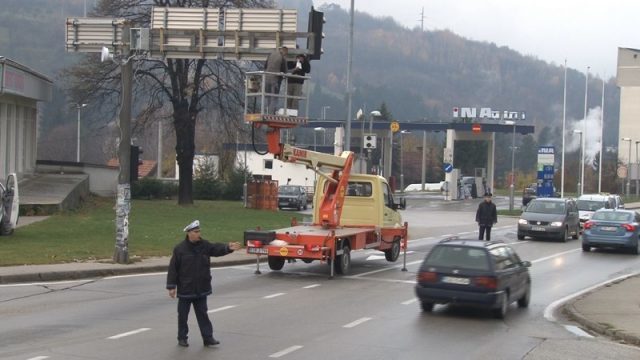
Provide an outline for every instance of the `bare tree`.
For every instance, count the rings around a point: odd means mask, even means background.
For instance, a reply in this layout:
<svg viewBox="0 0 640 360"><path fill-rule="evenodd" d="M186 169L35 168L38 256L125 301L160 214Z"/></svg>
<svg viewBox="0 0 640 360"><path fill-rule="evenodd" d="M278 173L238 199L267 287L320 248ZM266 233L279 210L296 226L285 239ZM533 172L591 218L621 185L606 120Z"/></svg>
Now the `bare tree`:
<svg viewBox="0 0 640 360"><path fill-rule="evenodd" d="M256 66L252 62L219 60L191 59L147 59L136 59L134 66L134 104L133 111L137 113L136 122L140 124L156 121L167 113L171 113L176 136L176 157L179 167L179 189L178 204L185 205L193 203L192 170L195 151L195 130L198 117L204 110L216 116L216 120L227 129L239 127L244 101L242 85L243 70ZM65 70L65 76L69 81L68 89L72 98L101 105L103 113L115 113L118 106L120 87L119 65L100 63L97 55L88 55L75 67ZM148 27L150 23L150 5L166 7L257 8L273 7L273 1L267 0L101 0L92 16L113 17L121 17L127 19L137 26Z"/></svg>

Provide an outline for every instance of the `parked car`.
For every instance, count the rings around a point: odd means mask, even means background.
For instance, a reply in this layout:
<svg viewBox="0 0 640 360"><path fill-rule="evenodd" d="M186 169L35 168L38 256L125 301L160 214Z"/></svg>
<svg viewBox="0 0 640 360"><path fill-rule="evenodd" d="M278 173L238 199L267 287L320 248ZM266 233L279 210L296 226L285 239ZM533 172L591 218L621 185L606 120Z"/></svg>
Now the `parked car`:
<svg viewBox="0 0 640 360"><path fill-rule="evenodd" d="M528 187L523 190L522 200L522 204L523 206L527 206L530 201L536 198L537 198L537 190L535 186L533 187Z"/></svg>
<svg viewBox="0 0 640 360"><path fill-rule="evenodd" d="M289 208L294 208L298 210L307 210L308 199L306 190L303 186L293 185L281 185L278 189L278 209Z"/></svg>
<svg viewBox="0 0 640 360"><path fill-rule="evenodd" d="M615 208L620 209L624 209L625 207L622 197L618 195L614 194L613 195L609 195L614 199Z"/></svg>
<svg viewBox="0 0 640 360"><path fill-rule="evenodd" d="M585 223L582 238L582 249L586 252L590 251L592 247L624 248L629 250L636 255L640 253L640 243L639 239L640 225L640 215L634 211L630 210L614 209L600 209L593 214L590 220Z"/></svg>
<svg viewBox="0 0 640 360"><path fill-rule="evenodd" d="M579 212L580 220L580 225L582 229L584 223L590 219L594 212L602 208L609 209L615 208L615 200L610 195L594 194L585 194L580 196L577 200L577 204Z"/></svg>
<svg viewBox="0 0 640 360"><path fill-rule="evenodd" d="M578 209L576 203L573 199L565 198L536 198L529 203L522 213L518 221L517 240L522 240L527 236L534 238L550 238L565 241L570 236L574 239L578 239L580 231Z"/></svg>
<svg viewBox="0 0 640 360"><path fill-rule="evenodd" d="M519 307L528 307L531 294L531 280L528 268L532 264L528 261L522 261L513 249L500 241L488 241L451 239L442 241L434 246L424 260L417 274L416 294L421 303L422 310L426 312L432 311L435 304L454 304L466 306L489 308L495 317L503 318L506 314L511 303L517 301Z"/></svg>

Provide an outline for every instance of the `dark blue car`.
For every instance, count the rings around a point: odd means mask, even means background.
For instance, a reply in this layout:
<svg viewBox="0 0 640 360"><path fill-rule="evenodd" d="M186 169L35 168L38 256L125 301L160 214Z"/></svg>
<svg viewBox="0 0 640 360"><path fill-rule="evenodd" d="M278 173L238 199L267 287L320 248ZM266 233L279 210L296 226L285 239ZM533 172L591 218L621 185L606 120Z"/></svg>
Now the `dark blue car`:
<svg viewBox="0 0 640 360"><path fill-rule="evenodd" d="M422 309L427 312L432 311L435 304L456 304L466 306L490 308L496 318L503 318L507 312L510 304L517 301L519 307L523 308L528 306L531 294L531 280L528 268L532 264L528 261L522 261L511 247L499 241L490 241L450 239L441 242L434 246L423 262L417 274L416 294L420 301Z"/></svg>

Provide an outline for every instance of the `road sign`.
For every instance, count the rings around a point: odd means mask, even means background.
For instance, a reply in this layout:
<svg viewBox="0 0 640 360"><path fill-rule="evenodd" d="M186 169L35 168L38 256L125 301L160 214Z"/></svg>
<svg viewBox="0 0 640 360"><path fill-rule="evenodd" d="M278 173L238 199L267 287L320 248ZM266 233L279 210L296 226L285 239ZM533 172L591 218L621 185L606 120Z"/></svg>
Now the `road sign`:
<svg viewBox="0 0 640 360"><path fill-rule="evenodd" d="M450 163L444 163L443 165L443 169L445 173L449 173L452 172L453 168L453 165Z"/></svg>
<svg viewBox="0 0 640 360"><path fill-rule="evenodd" d="M619 166L617 170L617 174L619 178L623 178L623 179L627 178L627 167L625 166Z"/></svg>
<svg viewBox="0 0 640 360"><path fill-rule="evenodd" d="M390 130L394 133L400 130L400 124L396 121L392 121L390 125Z"/></svg>
<svg viewBox="0 0 640 360"><path fill-rule="evenodd" d="M453 150L454 149L446 147L448 148L444 148L443 161L445 163L452 163L453 161Z"/></svg>

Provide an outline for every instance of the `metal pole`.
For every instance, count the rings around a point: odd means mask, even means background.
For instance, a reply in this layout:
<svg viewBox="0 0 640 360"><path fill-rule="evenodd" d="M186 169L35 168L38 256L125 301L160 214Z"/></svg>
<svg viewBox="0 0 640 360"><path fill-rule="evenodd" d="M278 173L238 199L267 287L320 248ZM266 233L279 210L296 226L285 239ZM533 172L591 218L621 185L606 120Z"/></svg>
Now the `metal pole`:
<svg viewBox="0 0 640 360"><path fill-rule="evenodd" d="M636 149L636 190L635 188L636 197L640 195L640 180L639 176L640 170L640 163L638 159L638 145L640 142L640 141L635 141Z"/></svg>
<svg viewBox="0 0 640 360"><path fill-rule="evenodd" d="M350 142L351 134L351 124L352 96L352 76L351 72L352 68L353 46L354 15L354 0L351 0L350 5L350 24L349 41L348 56L347 79L347 92L348 100L347 119L345 133L345 146L344 150L349 151L351 150Z"/></svg>
<svg viewBox="0 0 640 360"><path fill-rule="evenodd" d="M515 136L516 124L514 120L513 122L512 147L511 150L512 154L511 155L511 174L510 189L510 193L509 210L512 211L514 210L514 189L515 185L514 182L515 178L514 174L515 156Z"/></svg>
<svg viewBox="0 0 640 360"><path fill-rule="evenodd" d="M583 132L581 137L582 139L581 143L582 145L582 151L584 152L585 143L586 139L587 131L587 127L586 123L588 102L588 85L589 71L590 67L587 67L587 70L585 82L585 102L584 109L583 128ZM580 194L584 194L584 154L581 158L581 183Z"/></svg>
<svg viewBox="0 0 640 360"><path fill-rule="evenodd" d="M562 132L562 145L561 168L561 197L564 198L565 174L565 141L566 133L565 135L566 129L566 106L567 72L567 61L565 58L564 69L564 80L563 103L563 109Z"/></svg>
<svg viewBox="0 0 640 360"><path fill-rule="evenodd" d="M580 195L584 194L583 193L584 173L584 144L583 140L584 136L583 132L580 132L580 142L581 146L580 151L582 170L581 173L579 191L580 189Z"/></svg>
<svg viewBox="0 0 640 360"><path fill-rule="evenodd" d="M400 147L400 153L401 171L400 180L401 192L404 192L404 175L403 156L403 144L404 132L401 131L400 136L401 136Z"/></svg>
<svg viewBox="0 0 640 360"><path fill-rule="evenodd" d="M626 195L629 196L630 194L630 184L631 166L630 168L631 162L631 140L629 137L629 145L628 160L628 164L627 169L628 167L627 176Z"/></svg>
<svg viewBox="0 0 640 360"><path fill-rule="evenodd" d="M163 131L162 126L162 122L158 120L158 144L157 165L157 171L156 176L158 179L162 177L162 145L163 147L162 140L162 135Z"/></svg>
<svg viewBox="0 0 640 360"><path fill-rule="evenodd" d="M425 186L426 178L425 180L426 174L425 172L426 168L426 135L426 130L424 130L423 133L423 137L422 148L423 146L422 153L422 157L421 178L421 190L425 192Z"/></svg>
<svg viewBox="0 0 640 360"><path fill-rule="evenodd" d="M602 168L603 166L602 161L602 157L604 137L604 106L605 86L605 82L603 77L602 84L602 96L601 105L600 124L601 128L600 137L600 147L598 164L598 192L601 193L602 177Z"/></svg>
<svg viewBox="0 0 640 360"><path fill-rule="evenodd" d="M81 104L77 104L77 151L76 162L79 163L80 161L80 128L81 108Z"/></svg>

